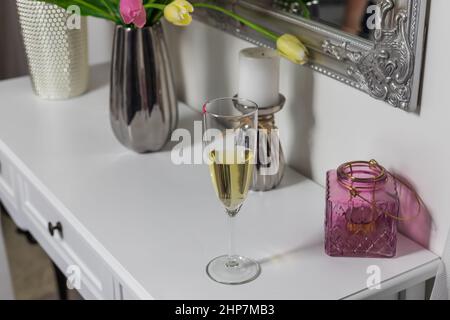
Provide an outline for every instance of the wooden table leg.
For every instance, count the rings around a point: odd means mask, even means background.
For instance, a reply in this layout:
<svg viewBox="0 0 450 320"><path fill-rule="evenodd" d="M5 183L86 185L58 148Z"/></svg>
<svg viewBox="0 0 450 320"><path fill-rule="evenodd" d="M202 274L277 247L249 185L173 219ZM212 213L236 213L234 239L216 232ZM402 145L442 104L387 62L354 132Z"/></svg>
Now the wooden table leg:
<svg viewBox="0 0 450 320"><path fill-rule="evenodd" d="M52 261L53 268L54 270L57 283L58 291L60 300L67 300L68 298L68 293L66 283L66 277L64 273L60 271L60 270L57 265L53 262Z"/></svg>

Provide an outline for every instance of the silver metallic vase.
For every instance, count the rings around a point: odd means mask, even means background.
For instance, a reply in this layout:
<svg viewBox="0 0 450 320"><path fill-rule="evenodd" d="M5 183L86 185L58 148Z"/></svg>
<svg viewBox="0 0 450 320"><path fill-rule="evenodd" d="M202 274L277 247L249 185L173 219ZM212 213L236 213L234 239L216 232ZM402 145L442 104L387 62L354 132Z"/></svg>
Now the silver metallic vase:
<svg viewBox="0 0 450 320"><path fill-rule="evenodd" d="M34 92L40 97L48 99L64 99L80 95L85 92L88 86L89 71L88 60L87 25L85 17L74 16L58 6L34 0L17 0L17 5L24 44Z"/></svg>
<svg viewBox="0 0 450 320"><path fill-rule="evenodd" d="M257 154L255 166L253 173L253 177L252 184L250 188L254 191L269 191L276 188L281 182L283 178L286 165L285 159L277 127L275 123L275 113L279 112L283 107L286 101L285 95L279 94L279 103L273 106L263 107L258 108L258 135ZM238 98L237 94L233 97Z"/></svg>
<svg viewBox="0 0 450 320"><path fill-rule="evenodd" d="M284 173L286 164L280 138L278 134L278 129L275 123L275 113L279 112L283 107L286 100L284 96L280 93L279 103L273 106L261 108L258 109L258 152L257 161L253 175L253 180L251 189L255 191L269 191L276 188L281 183Z"/></svg>
<svg viewBox="0 0 450 320"><path fill-rule="evenodd" d="M113 45L113 52L111 68L110 111L111 126L116 137L124 146L139 153L158 151L164 146L177 124L178 116L177 102L166 44L165 44L162 26L158 22L155 26L138 29L126 28L122 26L116 26Z"/></svg>

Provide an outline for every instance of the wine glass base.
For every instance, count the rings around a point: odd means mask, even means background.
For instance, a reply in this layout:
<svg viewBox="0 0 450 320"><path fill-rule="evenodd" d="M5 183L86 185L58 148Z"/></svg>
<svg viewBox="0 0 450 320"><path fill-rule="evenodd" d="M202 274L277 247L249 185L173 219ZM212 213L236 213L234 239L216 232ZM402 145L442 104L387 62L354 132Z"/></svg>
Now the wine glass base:
<svg viewBox="0 0 450 320"><path fill-rule="evenodd" d="M231 262L228 255L224 255L213 259L208 264L206 268L206 272L211 279L219 283L233 285L247 283L257 278L261 271L260 267L258 263L248 258L240 256L233 256Z"/></svg>

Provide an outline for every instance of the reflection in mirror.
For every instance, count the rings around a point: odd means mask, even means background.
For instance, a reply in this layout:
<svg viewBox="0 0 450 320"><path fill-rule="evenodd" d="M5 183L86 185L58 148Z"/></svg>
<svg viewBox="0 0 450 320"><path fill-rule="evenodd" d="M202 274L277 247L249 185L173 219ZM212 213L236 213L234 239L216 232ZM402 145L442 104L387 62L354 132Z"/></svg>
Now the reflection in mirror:
<svg viewBox="0 0 450 320"><path fill-rule="evenodd" d="M279 34L292 34L300 38L310 52L310 59L307 66L314 70L364 92L376 99L384 101L395 107L410 111L419 111L422 62L426 31L428 0L214 0L219 4L244 16L253 22L266 27ZM204 22L257 45L274 48L275 44L244 26L221 16L208 13L197 12L197 17Z"/></svg>
<svg viewBox="0 0 450 320"><path fill-rule="evenodd" d="M253 0L254 3L262 3L276 9L319 22L329 26L366 39L372 39L372 30L374 30L376 22L376 6L379 0Z"/></svg>

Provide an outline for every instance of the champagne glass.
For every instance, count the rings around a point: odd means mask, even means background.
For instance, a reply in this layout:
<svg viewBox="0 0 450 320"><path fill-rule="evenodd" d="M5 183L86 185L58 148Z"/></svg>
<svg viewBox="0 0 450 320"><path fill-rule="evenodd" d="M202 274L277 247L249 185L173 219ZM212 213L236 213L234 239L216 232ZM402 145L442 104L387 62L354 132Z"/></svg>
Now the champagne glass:
<svg viewBox="0 0 450 320"><path fill-rule="evenodd" d="M241 284L254 280L260 273L260 267L258 263L248 258L236 254L234 246L234 227L236 216L239 212L243 203L247 196L252 180L256 156L258 114L258 106L253 102L237 98L220 98L208 102L203 106L204 152L205 159L208 163L212 182L218 198L224 206L230 223L230 235L229 252L210 261L206 269L207 273L211 279L220 283L229 284Z"/></svg>

